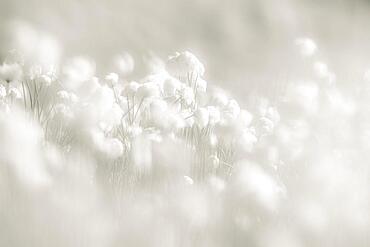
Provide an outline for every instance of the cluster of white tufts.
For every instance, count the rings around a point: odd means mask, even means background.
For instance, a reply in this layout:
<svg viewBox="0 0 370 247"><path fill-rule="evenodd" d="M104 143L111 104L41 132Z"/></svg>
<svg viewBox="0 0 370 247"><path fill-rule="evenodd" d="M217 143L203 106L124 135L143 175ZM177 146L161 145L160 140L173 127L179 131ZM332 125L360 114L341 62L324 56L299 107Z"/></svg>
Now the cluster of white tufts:
<svg viewBox="0 0 370 247"><path fill-rule="evenodd" d="M135 165L135 150L142 150L135 146L138 139L145 139L152 145L161 145L164 140L168 139L175 143L179 143L191 151L192 160L189 165L188 176L201 181L212 175L230 176L232 165L241 157L245 157L250 153L260 137L271 133L277 121L269 116L262 116L254 122L253 115L245 109L241 109L237 101L219 92L213 93L207 91L208 82L203 78L204 66L191 52L182 52L168 58L167 70L161 70L136 81L129 81L122 75L128 75L133 63L130 59L128 69L121 73L110 73L102 78L95 77L95 64L82 56L68 60L58 71L52 70L47 71L37 66L27 68L17 64L3 64L0 68L2 102L5 109L21 108L43 127L45 142L58 146L63 150L75 150L76 146L86 148L100 158L105 157L104 163L115 162L123 167ZM142 172L138 166L136 171L129 172L129 176ZM217 166L213 165L211 156L219 161ZM262 122L264 127L256 126Z"/></svg>
<svg viewBox="0 0 370 247"><path fill-rule="evenodd" d="M0 246L210 246L214 247L231 246L332 246L342 242L344 246L366 246L366 234L370 227L370 220L368 216L370 173L366 160L369 156L370 118L366 116L369 100L368 71L360 88L349 90L337 83L338 78L320 58L316 43L308 38L296 39L298 52L309 65L312 73L298 81L288 81L277 100L259 96L256 104L246 109L214 84L207 82L204 65L190 52L179 52L169 57L164 66L153 65L150 74L142 78L135 78L133 57L126 53L116 56L113 62L116 70L101 77L97 76L95 63L86 57L74 57L61 64L37 65L30 63L4 62L0 67L0 229ZM338 234L339 225L346 234Z"/></svg>

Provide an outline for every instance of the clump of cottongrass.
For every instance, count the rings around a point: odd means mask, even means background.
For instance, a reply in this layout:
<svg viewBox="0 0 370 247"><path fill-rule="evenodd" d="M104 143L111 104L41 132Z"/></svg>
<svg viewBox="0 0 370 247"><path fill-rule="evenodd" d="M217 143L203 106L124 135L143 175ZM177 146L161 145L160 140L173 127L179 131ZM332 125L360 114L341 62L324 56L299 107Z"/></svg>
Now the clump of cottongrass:
<svg viewBox="0 0 370 247"><path fill-rule="evenodd" d="M22 63L5 63L0 66L0 196L2 202L0 219L7 223L6 234L0 232L0 244L22 246L27 243L31 246L66 246L86 245L93 246L230 246L295 246L307 244L311 246L331 245L341 242L360 246L370 224L366 208L369 201L367 194L369 169L365 161L368 154L369 120L366 116L368 101L359 94L336 84L336 75L329 65L321 59L315 41L306 38L295 41L300 53L310 66L312 74L299 80L288 81L284 92L274 101L268 98L258 97L256 105L245 108L235 99L207 80L206 68L193 53L179 52L153 67L144 78L135 78L133 58L125 53L114 58L115 70L100 78L96 77L96 63L84 57L76 57L59 64L26 66ZM338 224L345 228L346 236L336 235Z"/></svg>

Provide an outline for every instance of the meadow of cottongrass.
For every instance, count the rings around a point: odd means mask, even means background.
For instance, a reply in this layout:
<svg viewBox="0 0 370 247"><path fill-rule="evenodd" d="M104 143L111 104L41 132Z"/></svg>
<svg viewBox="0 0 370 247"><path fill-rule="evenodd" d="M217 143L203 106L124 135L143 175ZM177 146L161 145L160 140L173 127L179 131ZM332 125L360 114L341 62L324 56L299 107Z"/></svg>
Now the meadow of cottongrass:
<svg viewBox="0 0 370 247"><path fill-rule="evenodd" d="M152 64L150 73L143 78L131 78L135 62L128 53L115 57L116 70L101 78L96 77L95 62L83 57L74 57L60 64L38 64L32 61L25 61L17 52L11 52L0 68L0 246L213 246L260 246L264 247L327 246L367 246L369 242L370 221L369 166L367 161L370 145L370 119L368 113L370 76L365 72L363 80L350 87L337 83L336 73L322 61L315 43L309 38L300 38L294 43L309 77L298 80L288 80L282 84L273 100L257 95L247 110L223 90L205 80L205 68L195 55L186 51L173 54L167 61Z"/></svg>

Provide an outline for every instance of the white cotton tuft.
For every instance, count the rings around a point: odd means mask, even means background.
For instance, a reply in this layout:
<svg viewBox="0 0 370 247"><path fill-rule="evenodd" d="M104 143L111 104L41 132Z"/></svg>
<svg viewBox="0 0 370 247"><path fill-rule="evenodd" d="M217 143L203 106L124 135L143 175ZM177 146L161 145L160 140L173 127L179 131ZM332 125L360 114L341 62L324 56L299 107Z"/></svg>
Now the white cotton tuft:
<svg viewBox="0 0 370 247"><path fill-rule="evenodd" d="M14 82L18 82L21 78L23 73L21 68L19 64L13 63L15 64L11 64L3 63L0 67L0 83L6 84Z"/></svg>
<svg viewBox="0 0 370 247"><path fill-rule="evenodd" d="M102 86L98 88L91 97L91 102L95 108L96 112L99 113L103 113L107 111L112 108L114 101L114 94L112 89L106 86Z"/></svg>
<svg viewBox="0 0 370 247"><path fill-rule="evenodd" d="M135 95L138 90L138 89L140 86L140 84L134 81L131 82L125 85L121 93L122 96L127 97L131 97Z"/></svg>
<svg viewBox="0 0 370 247"><path fill-rule="evenodd" d="M135 66L135 63L133 57L128 53L123 53L114 57L113 61L114 63L115 68L122 76L126 76L130 75L133 71Z"/></svg>
<svg viewBox="0 0 370 247"><path fill-rule="evenodd" d="M116 138L111 138L107 140L105 146L106 144L105 150L107 154L110 158L115 159L119 157L123 154L123 146L121 141L120 141Z"/></svg>
<svg viewBox="0 0 370 247"><path fill-rule="evenodd" d="M236 100L232 99L228 101L228 103L224 110L226 117L231 119L235 119L239 114L241 110L239 105Z"/></svg>
<svg viewBox="0 0 370 247"><path fill-rule="evenodd" d="M107 81L108 85L113 86L117 84L119 80L119 78L118 74L114 73L109 73L109 74L105 76L105 80Z"/></svg>
<svg viewBox="0 0 370 247"><path fill-rule="evenodd" d="M141 100L145 99L159 96L159 86L152 82L148 82L143 84L138 88L136 96L137 96L139 100Z"/></svg>
<svg viewBox="0 0 370 247"><path fill-rule="evenodd" d="M184 179L187 185L193 185L194 183L193 179L188 176L184 175L186 176L183 176Z"/></svg>
<svg viewBox="0 0 370 247"><path fill-rule="evenodd" d="M83 82L90 80L94 76L95 72L95 65L93 62L86 58L82 57L75 57L67 62L67 63L62 69L62 74L64 78L62 81L63 85L68 89L72 90L76 90L80 87Z"/></svg>
<svg viewBox="0 0 370 247"><path fill-rule="evenodd" d="M164 81L163 84L163 91L164 95L168 97L170 96L174 96L180 88L181 82L175 78L174 77L170 77Z"/></svg>
<svg viewBox="0 0 370 247"><path fill-rule="evenodd" d="M18 179L20 183L29 186L36 187L48 185L51 181L51 179L43 162L43 158L41 150L42 134L43 134L41 128L36 123L32 122L25 118L23 113L19 112L15 109L12 109L12 112L8 114L0 112L0 162L0 170L6 169L9 172L13 172ZM20 153L20 147L21 149L21 156Z"/></svg>
<svg viewBox="0 0 370 247"><path fill-rule="evenodd" d="M186 78L189 76L193 76L197 77L198 76L200 77L204 75L204 70L205 72L204 66L196 57L196 56L191 53L187 51L179 53L178 51L174 56L170 57L167 63L166 67L170 74L175 77L178 78Z"/></svg>
<svg viewBox="0 0 370 247"><path fill-rule="evenodd" d="M257 138L254 133L251 130L247 129L246 129L242 131L242 132L239 136L235 137L237 138L236 144L236 150L240 152L240 154L246 153L250 153L253 149L254 146L257 142Z"/></svg>
<svg viewBox="0 0 370 247"><path fill-rule="evenodd" d="M248 162L240 162L238 165L237 171L233 174L234 178L233 186L236 191L239 195L242 200L249 201L249 204L254 204L262 209L271 211L276 209L279 204L279 187L271 176L268 174L260 167L255 164Z"/></svg>
<svg viewBox="0 0 370 247"><path fill-rule="evenodd" d="M301 55L307 57L314 55L317 49L317 46L313 40L309 38L299 38L295 40L295 44L298 48Z"/></svg>

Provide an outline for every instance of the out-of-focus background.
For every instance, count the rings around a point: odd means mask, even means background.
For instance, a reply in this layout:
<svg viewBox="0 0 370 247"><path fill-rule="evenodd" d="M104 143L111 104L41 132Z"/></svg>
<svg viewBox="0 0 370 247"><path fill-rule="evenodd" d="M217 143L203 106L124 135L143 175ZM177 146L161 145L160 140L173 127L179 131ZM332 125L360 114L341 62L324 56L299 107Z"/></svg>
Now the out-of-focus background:
<svg viewBox="0 0 370 247"><path fill-rule="evenodd" d="M370 242L370 67L370 2L362 0L55 0L0 0L0 64L0 97L0 247L130 246L141 247L197 246L316 247L328 246L345 247L368 247ZM153 63L175 52L190 50L171 60L167 76L160 73L140 81L140 85L126 82L147 75ZM113 68L113 57L129 52L135 60L135 71L130 75L132 62L126 54L121 57L126 71L106 76ZM203 80L195 80L193 76L202 74L203 67L191 53L198 57L206 70ZM49 68L43 72L44 66L61 64L59 75ZM230 98L211 86L217 85L231 93ZM8 63L8 59L18 59L17 63Z"/></svg>
<svg viewBox="0 0 370 247"><path fill-rule="evenodd" d="M111 0L105 1L93 0L3 0L0 3L0 58L4 58L7 50L20 46L31 48L41 41L33 36L43 35L43 47L50 46L50 52L55 52L57 59L75 55L87 55L95 60L101 73L106 73L113 55L126 50L133 55L136 61L154 54L164 59L174 51L189 50L199 57L207 69L206 78L210 81L227 88L241 100L246 93L244 89L264 91L273 81L278 82L292 76L300 71L301 65L294 52L293 45L295 37L307 36L315 40L320 48L320 54L339 76L347 76L350 70L353 77L359 76L370 64L370 56L364 52L370 49L370 33L367 28L370 21L370 2L365 0L227 0Z"/></svg>

